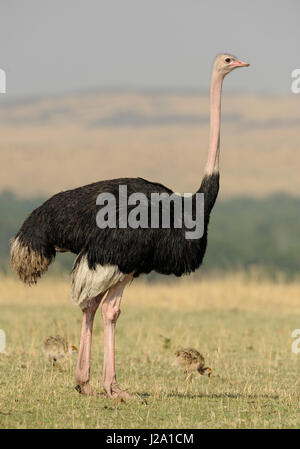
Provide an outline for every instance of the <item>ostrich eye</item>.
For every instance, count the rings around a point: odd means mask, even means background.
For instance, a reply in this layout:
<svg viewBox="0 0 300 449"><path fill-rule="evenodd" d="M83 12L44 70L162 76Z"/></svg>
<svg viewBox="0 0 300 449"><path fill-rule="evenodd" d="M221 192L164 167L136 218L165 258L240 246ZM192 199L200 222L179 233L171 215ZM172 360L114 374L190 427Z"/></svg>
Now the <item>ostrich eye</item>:
<svg viewBox="0 0 300 449"><path fill-rule="evenodd" d="M225 61L226 62L228 63L232 61L231 60L230 58L226 58Z"/></svg>

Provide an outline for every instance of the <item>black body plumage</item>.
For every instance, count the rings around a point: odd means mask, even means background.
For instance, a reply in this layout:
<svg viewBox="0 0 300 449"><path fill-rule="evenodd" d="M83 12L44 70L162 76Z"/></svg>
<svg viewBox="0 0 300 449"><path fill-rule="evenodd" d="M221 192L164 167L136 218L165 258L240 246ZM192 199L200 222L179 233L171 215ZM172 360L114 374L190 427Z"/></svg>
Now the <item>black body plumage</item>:
<svg viewBox="0 0 300 449"><path fill-rule="evenodd" d="M158 183L153 183L141 178L123 178L98 182L56 194L31 213L24 223L16 236L21 246L40 255L47 261L47 265L52 261L57 249L70 251L78 255L75 265L79 263L83 255L87 257L89 268L94 269L97 264L106 264L117 265L122 273L134 272L134 276L152 271L168 275L172 274L179 276L192 272L199 267L202 262L207 244L207 229L211 210L215 202L219 188L219 173L204 177L197 193L204 193L204 235L199 239L185 239L185 227L179 228L172 226L168 229L162 228L133 229L129 227L124 229L99 228L96 224L96 216L100 206L96 206L96 199L99 194L105 192L111 193L118 199L119 185L127 185L128 195L137 192L144 193L149 199L152 192L172 194L171 190ZM35 275L39 277L43 269Z"/></svg>

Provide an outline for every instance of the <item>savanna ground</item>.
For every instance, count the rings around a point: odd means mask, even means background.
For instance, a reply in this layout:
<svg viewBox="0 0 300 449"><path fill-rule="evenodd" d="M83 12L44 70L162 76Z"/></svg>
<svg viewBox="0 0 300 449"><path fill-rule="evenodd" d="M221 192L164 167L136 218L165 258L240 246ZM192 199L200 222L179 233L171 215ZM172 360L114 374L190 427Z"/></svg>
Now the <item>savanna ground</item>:
<svg viewBox="0 0 300 449"><path fill-rule="evenodd" d="M299 296L300 282L273 281L240 273L231 275L184 279L167 284L136 281L125 292L121 315L117 327L117 373L121 386L137 396L130 402L117 405L105 398L83 397L75 391L74 373L76 357L63 364L62 371L53 369L42 353L42 342L48 335L59 334L67 337L70 343L78 346L81 326L81 311L68 300L68 282L66 278L45 278L35 287L29 289L13 278L2 276L0 284L0 328L5 330L7 337L7 352L0 355L0 428L300 428L300 354L296 355L291 350L293 329L300 328ZM184 382L182 373L174 363L174 350L180 347L195 347L203 353L207 363L213 369L212 378L196 376L190 385ZM102 392L101 377L103 357L103 328L99 311L96 318L92 354L92 386ZM171 339L170 348L166 346L160 334ZM147 406L142 403L141 398L147 399Z"/></svg>

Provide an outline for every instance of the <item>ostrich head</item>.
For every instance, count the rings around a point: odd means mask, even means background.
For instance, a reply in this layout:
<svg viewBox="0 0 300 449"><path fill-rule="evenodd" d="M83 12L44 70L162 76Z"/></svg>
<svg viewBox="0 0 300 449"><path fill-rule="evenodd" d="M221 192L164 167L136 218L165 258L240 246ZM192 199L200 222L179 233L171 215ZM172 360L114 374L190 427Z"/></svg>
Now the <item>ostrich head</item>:
<svg viewBox="0 0 300 449"><path fill-rule="evenodd" d="M219 54L215 59L213 70L220 73L223 77L225 76L233 70L239 67L248 67L250 64L243 62L239 60L235 57L229 54Z"/></svg>

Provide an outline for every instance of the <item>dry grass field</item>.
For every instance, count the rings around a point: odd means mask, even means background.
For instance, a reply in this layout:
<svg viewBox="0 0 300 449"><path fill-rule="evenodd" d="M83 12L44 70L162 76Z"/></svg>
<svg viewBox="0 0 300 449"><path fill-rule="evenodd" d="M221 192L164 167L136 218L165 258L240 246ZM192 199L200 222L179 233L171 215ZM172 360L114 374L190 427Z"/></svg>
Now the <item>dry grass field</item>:
<svg viewBox="0 0 300 449"><path fill-rule="evenodd" d="M95 91L69 96L35 100L13 104L2 104L0 108L0 190L7 188L25 196L48 194L103 179L127 176L139 176L164 183L179 192L194 192L198 186L203 172L207 152L209 107L208 96L195 92L137 92L131 91L99 92ZM300 143L299 130L300 116L299 95L275 96L225 93L223 103L221 164L222 178L221 198L236 195L250 195L259 197L278 191L299 195L299 179L297 167L300 163L299 147Z"/></svg>
<svg viewBox="0 0 300 449"><path fill-rule="evenodd" d="M300 328L300 279L288 282L280 278L272 281L256 273L214 274L205 274L187 279L150 283L145 278L134 282L126 291L117 328L117 370L119 383L135 396L129 403L116 405L107 399L82 397L74 389L75 357L63 364L62 371L52 368L41 352L43 340L50 335L61 334L78 347L81 325L81 312L69 301L68 278L52 275L44 277L36 287L28 288L12 277L0 275L0 328L5 331L7 338L6 354L0 354L0 428L300 428L300 355L292 353L292 330ZM201 180L207 153L209 100L207 96L198 92L138 92L120 91L92 92L0 105L0 190L9 189L24 197L46 195L102 179L130 176L139 176L164 183L179 192L194 192ZM299 195L300 138L299 134L300 112L298 95L274 96L247 94L229 94L224 94L223 109L221 163L221 199L243 194L259 198L278 191ZM181 347L194 347L204 354L207 363L213 370L211 378L197 376L189 385L175 364L174 350ZM92 354L92 386L100 391L103 356L103 329L99 311L96 321ZM161 334L170 338L170 347L165 347Z"/></svg>
<svg viewBox="0 0 300 449"><path fill-rule="evenodd" d="M68 281L64 278L45 277L36 287L28 288L13 278L1 276L0 282L0 328L6 331L7 339L6 355L0 354L0 428L237 428L300 428L300 386L299 379L300 357L291 351L291 332L300 326L299 298L300 281L285 283L279 279L275 282L257 276L238 273L234 275L204 277L199 280L189 278L168 283L148 283L143 279L134 282L126 291L117 328L117 363L118 379L121 385L137 396L129 403L116 405L107 399L82 397L75 390L74 370L76 359L66 362L61 371L52 368L42 353L42 342L48 335L59 334L67 337L72 344L79 345L81 313L68 299ZM182 374L174 364L174 349L192 346L204 353L208 365L213 369L212 378L196 376L191 384L184 383ZM92 386L101 391L101 377L103 329L100 312L96 319L92 355ZM171 348L165 348L160 334L171 338ZM141 398L146 399L148 404L143 406Z"/></svg>

